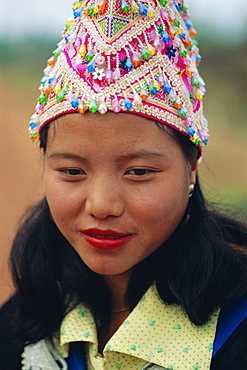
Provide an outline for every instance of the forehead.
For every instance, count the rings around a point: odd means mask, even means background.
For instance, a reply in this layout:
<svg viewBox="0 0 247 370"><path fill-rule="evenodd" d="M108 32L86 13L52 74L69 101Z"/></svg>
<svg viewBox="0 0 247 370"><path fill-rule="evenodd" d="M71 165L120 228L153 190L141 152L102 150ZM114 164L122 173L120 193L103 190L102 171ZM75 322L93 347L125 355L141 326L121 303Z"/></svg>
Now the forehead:
<svg viewBox="0 0 247 370"><path fill-rule="evenodd" d="M51 126L48 132L48 144L47 149L57 149L64 150L68 148L75 151L80 150L94 150L107 152L112 152L121 154L129 152L132 150L159 150L168 153L173 154L177 152L181 152L181 148L177 142L170 134L165 132L152 121L143 117L135 115L122 113L118 114L109 112L104 115L97 113L95 114L89 113L82 115L76 113L62 116L55 121Z"/></svg>

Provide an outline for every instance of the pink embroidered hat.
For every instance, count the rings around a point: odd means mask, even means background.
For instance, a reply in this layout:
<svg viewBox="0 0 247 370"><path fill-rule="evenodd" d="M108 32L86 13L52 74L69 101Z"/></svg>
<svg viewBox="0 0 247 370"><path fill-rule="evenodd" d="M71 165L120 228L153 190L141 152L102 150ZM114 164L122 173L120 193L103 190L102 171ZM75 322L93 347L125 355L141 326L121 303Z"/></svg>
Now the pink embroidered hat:
<svg viewBox="0 0 247 370"><path fill-rule="evenodd" d="M196 34L183 1L175 0L85 0L73 3L73 18L67 21L62 38L45 68L40 88L41 92L35 112L31 119L29 131L33 141L37 138L45 125L61 115L76 112L83 113L87 111L104 114L108 111L136 114L158 121L172 127L185 135L196 145L200 146L208 141L208 129L207 122L203 115L202 100L205 92L204 81L200 76L197 67L201 59L195 38Z"/></svg>

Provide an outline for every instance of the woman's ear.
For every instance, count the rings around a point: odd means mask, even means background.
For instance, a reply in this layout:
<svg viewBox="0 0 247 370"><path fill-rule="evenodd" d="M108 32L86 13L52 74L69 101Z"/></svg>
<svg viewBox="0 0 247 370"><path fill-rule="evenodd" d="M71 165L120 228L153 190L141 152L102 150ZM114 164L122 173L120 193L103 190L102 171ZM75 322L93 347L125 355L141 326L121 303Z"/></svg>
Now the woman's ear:
<svg viewBox="0 0 247 370"><path fill-rule="evenodd" d="M196 157L190 164L190 184L191 184L195 185L196 181L196 177L198 168L198 160Z"/></svg>

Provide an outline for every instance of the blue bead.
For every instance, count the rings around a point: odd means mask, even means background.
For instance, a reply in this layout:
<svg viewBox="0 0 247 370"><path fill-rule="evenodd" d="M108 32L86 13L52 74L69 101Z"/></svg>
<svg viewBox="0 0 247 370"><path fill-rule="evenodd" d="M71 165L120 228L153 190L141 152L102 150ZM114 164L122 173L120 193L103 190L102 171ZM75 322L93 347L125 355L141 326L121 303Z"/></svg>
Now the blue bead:
<svg viewBox="0 0 247 370"><path fill-rule="evenodd" d="M73 108L77 108L79 106L79 102L77 97L73 97L75 98L71 101L71 104Z"/></svg>
<svg viewBox="0 0 247 370"><path fill-rule="evenodd" d="M30 127L33 129L37 127L38 126L37 123L30 122Z"/></svg>
<svg viewBox="0 0 247 370"><path fill-rule="evenodd" d="M165 93L169 94L171 92L172 88L169 83L170 82L165 82L164 87L163 89Z"/></svg>
<svg viewBox="0 0 247 370"><path fill-rule="evenodd" d="M124 105L126 108L126 109L130 110L132 108L132 104L131 101L127 98L125 98L124 101Z"/></svg>
<svg viewBox="0 0 247 370"><path fill-rule="evenodd" d="M74 12L74 17L77 18L81 16L82 14L82 7L81 7Z"/></svg>
<svg viewBox="0 0 247 370"><path fill-rule="evenodd" d="M51 77L50 79L49 77L48 83L52 84L51 83L55 80L55 77Z"/></svg>
<svg viewBox="0 0 247 370"><path fill-rule="evenodd" d="M143 15L147 15L147 9L141 2L139 5L140 14Z"/></svg>
<svg viewBox="0 0 247 370"><path fill-rule="evenodd" d="M196 55L195 58L196 62L200 62L202 58L201 55Z"/></svg>
<svg viewBox="0 0 247 370"><path fill-rule="evenodd" d="M45 76L41 79L41 82L44 86L47 81L47 76Z"/></svg>
<svg viewBox="0 0 247 370"><path fill-rule="evenodd" d="M191 136L193 136L195 134L195 130L193 126L189 126L191 127L188 127L187 133Z"/></svg>
<svg viewBox="0 0 247 370"><path fill-rule="evenodd" d="M170 41L170 37L165 29L162 33L162 40L166 43L168 43Z"/></svg>
<svg viewBox="0 0 247 370"><path fill-rule="evenodd" d="M87 71L90 72L94 72L95 70L95 63L96 62L92 61L88 64L87 69Z"/></svg>
<svg viewBox="0 0 247 370"><path fill-rule="evenodd" d="M132 70L133 66L132 62L130 58L127 58L125 65L125 68L128 70Z"/></svg>
<svg viewBox="0 0 247 370"><path fill-rule="evenodd" d="M176 8L179 12L181 9L183 7L176 2L174 2Z"/></svg>
<svg viewBox="0 0 247 370"><path fill-rule="evenodd" d="M187 29L189 29L193 27L193 25L191 21L189 20L187 20L185 24L186 24Z"/></svg>

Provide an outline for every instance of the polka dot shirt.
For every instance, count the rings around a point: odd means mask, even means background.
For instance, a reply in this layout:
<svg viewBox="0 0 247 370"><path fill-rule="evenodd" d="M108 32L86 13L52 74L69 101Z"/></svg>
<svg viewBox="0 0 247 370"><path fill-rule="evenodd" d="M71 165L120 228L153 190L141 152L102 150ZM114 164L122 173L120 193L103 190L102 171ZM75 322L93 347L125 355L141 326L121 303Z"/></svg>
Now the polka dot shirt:
<svg viewBox="0 0 247 370"><path fill-rule="evenodd" d="M163 304L154 285L146 293L135 308L107 343L102 354L98 354L97 333L93 316L89 309L83 305L79 305L65 317L60 329L60 333L53 338L55 346L60 354L66 358L68 354L70 342L79 341L85 341L88 370L143 370L147 369L154 370L166 369L171 370L206 370L210 369L214 338L219 313L216 313L206 325L197 327L190 322L179 306L174 305L170 306Z"/></svg>

